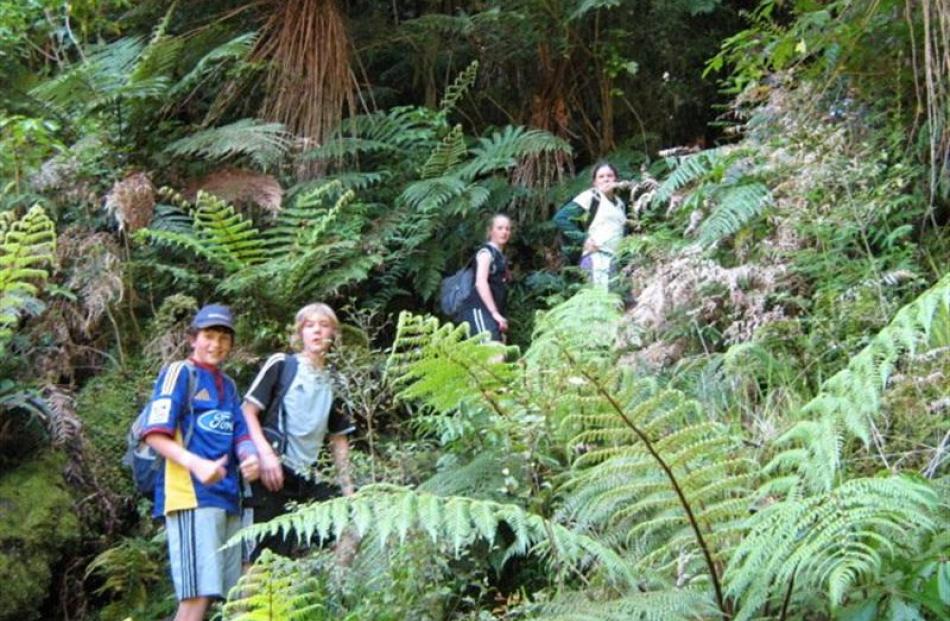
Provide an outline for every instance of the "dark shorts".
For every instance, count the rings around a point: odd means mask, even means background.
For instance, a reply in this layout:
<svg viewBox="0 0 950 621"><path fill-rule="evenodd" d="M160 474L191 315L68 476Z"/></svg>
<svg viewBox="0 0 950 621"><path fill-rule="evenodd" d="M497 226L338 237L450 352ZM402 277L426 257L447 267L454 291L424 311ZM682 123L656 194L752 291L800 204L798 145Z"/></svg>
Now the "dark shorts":
<svg viewBox="0 0 950 621"><path fill-rule="evenodd" d="M491 340L499 342L503 340L500 327L488 311L479 306L472 306L465 309L459 316L459 322L463 321L469 323L469 334L473 336L486 331L490 336Z"/></svg>
<svg viewBox="0 0 950 621"><path fill-rule="evenodd" d="M252 496L244 501L245 511L252 511L253 523L262 523L289 512L288 504L292 502L300 504L330 499L341 495L339 486L322 481L311 481L300 476L285 467L283 471L284 475L284 487L276 492L269 492L258 480L251 484ZM295 532L285 536L281 534L264 537L250 555L250 560L256 559L264 548L284 556L293 556L297 551L311 547L312 542L301 542Z"/></svg>

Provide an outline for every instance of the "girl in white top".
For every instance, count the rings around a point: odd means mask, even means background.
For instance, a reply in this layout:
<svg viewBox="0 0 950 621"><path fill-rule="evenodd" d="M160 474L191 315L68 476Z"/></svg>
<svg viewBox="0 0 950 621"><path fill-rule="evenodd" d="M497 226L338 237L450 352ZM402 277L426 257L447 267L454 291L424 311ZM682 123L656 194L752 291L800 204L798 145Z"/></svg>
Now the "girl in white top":
<svg viewBox="0 0 950 621"><path fill-rule="evenodd" d="M606 289L613 266L614 259L624 235L627 218L625 202L614 192L619 185L617 171L609 162L602 162L595 165L592 175L592 187L576 196L560 210L555 217L555 222L569 242L579 243L583 238L581 266L589 272L593 283ZM579 218L590 220L585 234L576 222ZM590 221L591 207L595 208L594 218Z"/></svg>

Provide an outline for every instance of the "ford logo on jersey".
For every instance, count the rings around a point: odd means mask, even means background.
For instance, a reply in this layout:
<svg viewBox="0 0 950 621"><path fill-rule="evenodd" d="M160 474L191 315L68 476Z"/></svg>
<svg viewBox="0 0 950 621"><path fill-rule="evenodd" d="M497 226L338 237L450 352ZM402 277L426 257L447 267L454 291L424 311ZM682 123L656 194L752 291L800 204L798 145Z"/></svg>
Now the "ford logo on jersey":
<svg viewBox="0 0 950 621"><path fill-rule="evenodd" d="M233 424L231 412L222 410L212 410L200 415L197 420L198 427L209 432L225 435L231 435L233 431Z"/></svg>

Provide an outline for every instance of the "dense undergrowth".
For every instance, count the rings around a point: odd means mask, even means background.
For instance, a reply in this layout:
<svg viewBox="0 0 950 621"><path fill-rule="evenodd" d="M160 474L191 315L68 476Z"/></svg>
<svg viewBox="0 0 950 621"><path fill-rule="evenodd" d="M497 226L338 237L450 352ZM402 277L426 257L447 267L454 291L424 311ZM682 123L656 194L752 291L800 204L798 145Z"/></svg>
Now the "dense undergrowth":
<svg viewBox="0 0 950 621"><path fill-rule="evenodd" d="M184 326L200 302L225 300L240 312L239 342L227 369L245 386L264 354L286 346L287 321L297 307L316 298L334 303L347 323L335 363L347 380L339 397L359 424L354 460L360 492L310 507L244 534L283 529L328 543L302 559L263 558L217 614L224 619L944 619L950 604L950 396L950 90L950 16L939 2L734 3L722 1L408 4L307 2L268 5L216 2L213 21L178 3L88 1L60 14L57 2L0 3L0 82L0 275L0 618L152 619L172 613L162 534L119 466L125 430L161 363L183 355ZM583 163L607 155L630 180L635 230L624 243L616 292L586 289L559 252L550 219L553 207L587 184ZM503 354L430 315L440 277L464 261L490 212L507 210L516 222L510 341ZM278 24L306 23L311 34L353 37L354 44L321 48L337 65L322 65ZM337 80L319 101L289 86L286 60L307 56L299 80ZM710 85L696 86L704 61L729 99L712 120ZM329 542L356 536L362 543L346 568Z"/></svg>

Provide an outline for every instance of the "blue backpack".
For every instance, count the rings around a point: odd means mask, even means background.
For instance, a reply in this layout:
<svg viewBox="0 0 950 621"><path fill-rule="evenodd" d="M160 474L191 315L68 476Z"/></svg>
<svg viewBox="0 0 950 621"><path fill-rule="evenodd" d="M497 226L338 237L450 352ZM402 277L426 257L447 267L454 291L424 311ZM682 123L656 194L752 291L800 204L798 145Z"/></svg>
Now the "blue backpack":
<svg viewBox="0 0 950 621"><path fill-rule="evenodd" d="M152 399L143 407L133 422L126 436L126 451L121 463L130 468L135 488L140 493L148 497L153 497L159 473L164 466L164 458L151 447L142 440L141 434L147 426L152 403ZM186 425L184 431L184 445L188 446L194 431L193 401L197 386L197 372L193 364L188 361L183 361L189 372L188 396L188 410L185 417Z"/></svg>

